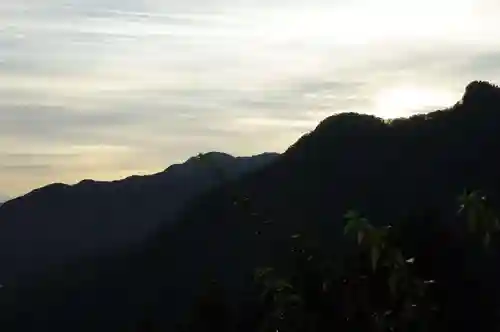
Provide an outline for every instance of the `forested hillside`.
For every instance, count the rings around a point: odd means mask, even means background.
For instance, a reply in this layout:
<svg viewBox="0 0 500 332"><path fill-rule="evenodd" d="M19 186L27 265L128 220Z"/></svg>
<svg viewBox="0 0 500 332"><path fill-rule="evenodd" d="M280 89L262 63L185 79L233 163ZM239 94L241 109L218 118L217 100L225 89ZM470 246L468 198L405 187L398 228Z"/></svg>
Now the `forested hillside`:
<svg viewBox="0 0 500 332"><path fill-rule="evenodd" d="M228 154L212 152L202 155L211 163L200 163L198 157L193 157L181 164L172 165L163 171L152 175L134 176L114 181L102 181L84 180L74 185L69 185L57 183L45 186L8 202L0 207L0 282L6 283L24 276L43 271L49 267L84 257L110 255L140 243L163 227L167 228L176 221L187 203L198 195L221 184L220 172L224 173L229 181L271 163L278 155L271 153L250 157L234 157Z"/></svg>
<svg viewBox="0 0 500 332"><path fill-rule="evenodd" d="M77 262L31 282L3 289L3 321L11 327L11 331L45 330L100 331L168 331L185 328L189 330L214 331L258 331L258 323L268 310L256 303L260 289L253 279L255 268L270 266L295 288L309 268L297 263L297 250L310 253L314 261L332 262L331 271L338 271L338 264L351 254L348 243L353 240L344 234L346 212L351 210L368 219L375 230L391 225L396 231L391 237L406 260L414 258L419 270L413 274L416 278L436 276L438 301L441 305L433 331L459 329L491 331L498 319L499 276L495 227L491 227L491 239L485 240L484 233L464 236L463 215L457 216L457 197L469 197L470 190L478 190L489 199L487 216L480 220L493 220L500 201L500 90L487 82L474 82L467 86L463 98L450 108L404 119L384 120L372 116L349 113L331 116L320 123L314 131L302 137L272 164L201 196L186 209L181 221L144 245L139 251L99 261ZM313 288L297 295L312 294L312 306L305 311L311 315L344 309L319 302L323 298ZM211 324L193 313L208 290L208 299L219 298L211 307L228 307L204 316L213 317ZM330 322L311 319L306 322L319 321L326 328L360 330L368 325L338 325L340 315L333 315ZM365 266L362 257L349 260L354 265ZM317 327L308 326L296 331L323 331ZM314 287L323 283L316 280L303 283ZM484 254L484 241L492 243ZM283 326L282 331L295 331L290 327ZM214 288L219 296L209 295Z"/></svg>

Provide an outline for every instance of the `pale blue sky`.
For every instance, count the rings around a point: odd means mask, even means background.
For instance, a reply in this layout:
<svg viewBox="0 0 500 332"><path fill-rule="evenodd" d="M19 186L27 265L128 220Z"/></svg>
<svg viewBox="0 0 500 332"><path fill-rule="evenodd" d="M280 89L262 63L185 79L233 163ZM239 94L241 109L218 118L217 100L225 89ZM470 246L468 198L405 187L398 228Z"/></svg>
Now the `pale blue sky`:
<svg viewBox="0 0 500 332"><path fill-rule="evenodd" d="M241 155L270 151L282 151L302 134L310 130L323 118L336 112L353 111L376 114L385 117L401 116L450 105L459 99L466 84L473 79L500 81L500 4L492 0L423 0L417 1L371 0L264 0L245 1L225 0L142 0L25 0L0 2L0 176L0 194L14 196L51 182L73 183L84 178L115 179L131 174L155 172L199 152L215 150Z"/></svg>

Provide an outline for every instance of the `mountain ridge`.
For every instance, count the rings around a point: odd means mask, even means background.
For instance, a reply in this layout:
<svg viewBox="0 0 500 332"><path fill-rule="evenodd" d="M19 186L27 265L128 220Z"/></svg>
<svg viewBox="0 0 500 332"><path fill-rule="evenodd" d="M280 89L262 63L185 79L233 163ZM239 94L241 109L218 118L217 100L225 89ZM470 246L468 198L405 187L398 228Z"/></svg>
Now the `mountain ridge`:
<svg viewBox="0 0 500 332"><path fill-rule="evenodd" d="M142 175L130 175L119 179L111 180L103 180L83 179L73 184L58 182L51 183L31 190L26 193L13 198L7 198L7 196L0 196L0 203L4 203L24 198L33 194L37 194L41 191L47 190L73 188L84 185L92 184L101 185L114 184L127 182L131 180L152 178L164 175L173 169L184 166L196 162L196 156L192 156L183 162L176 163L169 166L161 171ZM242 160L256 158L267 158L271 159L277 156L279 153L266 152L249 156L234 156L230 154L221 152L213 152L201 153L200 155L204 156L205 155L215 156L220 160L225 159L225 161L232 160Z"/></svg>
<svg viewBox="0 0 500 332"><path fill-rule="evenodd" d="M500 155L500 89L484 82L473 82L467 86L462 101L447 109L388 122L372 116L348 113L327 118L312 132L303 136L275 161L265 167L198 196L184 211L181 221L160 233L138 252L93 265L77 264L59 274L48 275L34 291L18 292L4 288L4 306L13 312L6 314L6 322L15 322L21 332L25 326L43 327L51 330L110 331L134 330L136 325L145 320L159 329L172 330L184 319L192 306L203 293L206 279L215 279L224 286L230 305L234 306L252 291L254 268L269 265L282 269L294 268L289 249L295 234L306 234L324 255L340 255L344 212L354 208L376 224L407 223L411 234L407 246L424 246L421 234L427 230L439 237L439 228L456 220L455 197L467 189L481 189L494 201L500 201ZM452 315L446 317L449 327L460 328L482 320L481 312L463 293L464 285L459 276L446 275L454 259L439 245L442 238L436 237L433 265L453 282L443 285L443 291L455 306ZM480 270L467 271L487 288L490 296L500 298L500 269L496 268L482 276ZM28 314L22 322L14 317L20 313ZM66 323L57 319L61 316L70 317ZM456 320L466 316L469 322Z"/></svg>
<svg viewBox="0 0 500 332"><path fill-rule="evenodd" d="M143 241L162 225L168 226L175 221L177 215L188 201L204 191L220 184L225 180L231 180L273 161L278 154L265 154L244 158L214 152L210 154L210 163L192 157L183 164L177 164L157 173L144 176L133 176L113 181L103 181L83 180L73 185L55 183L34 190L25 195L11 200L0 206L0 276L3 281L12 278L20 273L31 273L31 266L43 267L49 262L56 263L73 257L104 253ZM217 167L227 175L227 179L219 179Z"/></svg>

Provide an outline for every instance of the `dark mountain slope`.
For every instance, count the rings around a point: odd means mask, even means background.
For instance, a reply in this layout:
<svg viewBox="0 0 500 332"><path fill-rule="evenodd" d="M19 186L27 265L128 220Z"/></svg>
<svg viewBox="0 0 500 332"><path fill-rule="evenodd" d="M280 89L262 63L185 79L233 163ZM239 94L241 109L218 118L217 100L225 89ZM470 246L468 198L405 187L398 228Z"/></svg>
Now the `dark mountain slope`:
<svg viewBox="0 0 500 332"><path fill-rule="evenodd" d="M455 212L455 197L466 188L482 189L496 202L500 196L500 94L499 89L481 81L468 86L462 101L450 109L393 121L389 123L371 116L355 114L336 115L325 120L311 133L303 137L275 162L267 167L202 196L190 205L182 221L152 241L140 252L104 263L80 264L46 278L34 288L23 291L4 289L4 296L10 308L4 315L19 324L19 330L27 331L31 325L39 328L105 331L133 330L134 324L141 320L167 329L183 318L186 311L203 289L205 278L213 277L223 284L231 300L242 299L242 290L251 290L251 278L254 267L270 264L280 267L287 267L292 234L304 233L318 245L323 246L323 254L337 254L341 239L342 215L352 207L367 215L375 223L397 223L405 220L414 231L412 238L417 243L422 229L433 229L450 221ZM435 256L444 272L452 257L446 257L446 252L436 251ZM462 299L450 297L450 301L464 304L463 310L469 309L471 320L474 310ZM497 271L489 271L487 280L495 280ZM493 286L492 295L499 290Z"/></svg>
<svg viewBox="0 0 500 332"><path fill-rule="evenodd" d="M395 222L433 216L429 223L448 222L454 214L456 197L466 188L476 188L484 191L496 202L500 196L500 108L500 94L498 89L485 83L469 84L462 101L450 109L393 121L389 123L371 116L355 114L343 114L327 118L310 134L303 137L282 156L279 161L258 174L243 179L237 185L225 188L225 192L212 193L193 206L175 237L178 242L171 245L184 255L167 255L166 262L185 269L169 275L178 278L174 283L180 283L182 276L198 275L206 269L211 270L228 288L241 289L254 267L268 264L272 259L274 265L284 264L285 252L291 235L299 232L312 233L318 242L335 253L342 231L342 215L349 209L356 209L377 223ZM247 197L247 201L234 206L234 198L227 193L237 193Z"/></svg>
<svg viewBox="0 0 500 332"><path fill-rule="evenodd" d="M36 190L26 195L10 201L0 207L0 280L4 282L21 273L36 271L49 265L58 263L81 256L96 254L103 255L144 240L160 226L164 227L174 222L186 202L204 191L221 183L220 171L230 180L250 171L268 164L276 158L276 154L267 154L251 157L234 157L221 153L208 153L203 156L211 163L202 163L195 156L182 164L172 165L163 172L146 176L133 176L122 180L110 182L101 182L85 180L75 185L53 184Z"/></svg>

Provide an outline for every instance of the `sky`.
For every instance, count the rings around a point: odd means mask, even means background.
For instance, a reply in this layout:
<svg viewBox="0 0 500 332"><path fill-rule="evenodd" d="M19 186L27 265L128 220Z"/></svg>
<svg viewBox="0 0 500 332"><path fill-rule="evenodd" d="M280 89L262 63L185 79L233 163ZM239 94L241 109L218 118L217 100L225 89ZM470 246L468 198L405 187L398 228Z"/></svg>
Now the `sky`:
<svg viewBox="0 0 500 332"><path fill-rule="evenodd" d="M268 151L281 152L325 117L347 111L373 114L386 118L406 116L452 105L459 100L467 83L476 79L500 82L500 3L495 0L422 0L418 1L384 0L182 0L26 0L0 2L0 175L0 197L13 197L52 182L74 183L86 178L112 180L135 174L154 173L200 152L221 151L237 155L250 155Z"/></svg>

